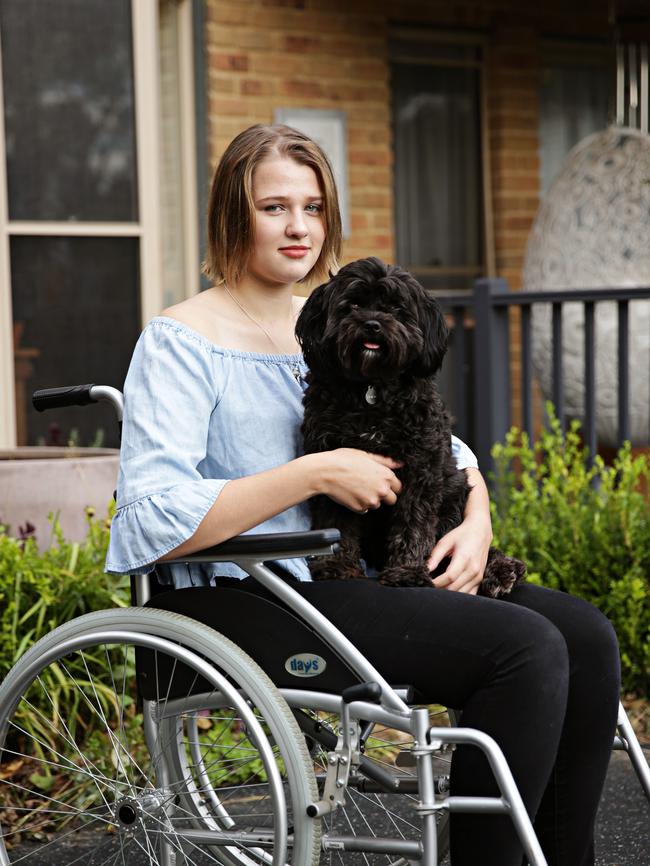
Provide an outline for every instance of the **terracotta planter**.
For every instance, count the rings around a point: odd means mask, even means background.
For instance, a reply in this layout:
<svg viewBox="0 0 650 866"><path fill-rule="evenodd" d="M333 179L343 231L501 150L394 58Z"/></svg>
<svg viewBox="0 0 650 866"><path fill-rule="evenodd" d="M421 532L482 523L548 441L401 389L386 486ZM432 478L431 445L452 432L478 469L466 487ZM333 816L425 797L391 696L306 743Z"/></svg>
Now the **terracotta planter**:
<svg viewBox="0 0 650 866"><path fill-rule="evenodd" d="M0 520L9 524L14 535L29 522L35 527L35 534L40 546L47 547L51 537L51 526L47 513L57 512L65 537L70 540L81 541L86 535L87 525L85 507L93 507L98 517L105 517L116 484L120 452L115 449L37 447L22 447L9 450L0 450Z"/></svg>

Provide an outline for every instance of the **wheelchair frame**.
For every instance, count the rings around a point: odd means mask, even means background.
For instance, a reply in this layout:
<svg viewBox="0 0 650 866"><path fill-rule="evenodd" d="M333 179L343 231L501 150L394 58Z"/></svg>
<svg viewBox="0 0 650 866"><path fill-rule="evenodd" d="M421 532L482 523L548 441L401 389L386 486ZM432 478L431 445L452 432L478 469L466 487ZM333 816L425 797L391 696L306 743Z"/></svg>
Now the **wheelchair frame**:
<svg viewBox="0 0 650 866"><path fill-rule="evenodd" d="M337 530L315 532L241 536L179 560L169 560L164 564L233 562L259 582L275 598L300 617L355 674L360 684L344 689L342 695L292 688L278 688L289 708L340 713L341 725L335 746L329 750L323 794L306 805L308 818L315 821L343 806L352 769L359 768L361 723L383 724L413 737L419 800L415 808L421 825L421 840L324 833L321 842L322 851L352 851L387 854L399 858L394 864L438 865L436 815L442 811L509 815L531 866L548 866L504 755L495 740L482 732L471 728L430 726L427 708L408 707L405 693L392 687L375 668L330 621L264 564L269 560L330 554L337 548ZM163 647L173 658L191 660L210 686L236 705L257 740L274 797L273 866L286 864L290 834L285 813L282 785L269 753L268 740L252 712L231 682L205 660L162 636L143 633L147 618L144 611L138 611L141 646ZM431 755L441 747L462 744L477 746L487 757L501 795L496 797L440 796L436 789ZM81 405L102 400L111 402L121 426L123 403L121 392L106 386L86 385L35 392L34 405L40 410L56 406ZM650 799L650 770L627 717L621 705L614 747L627 751L646 796ZM159 753L156 726L162 721L155 701L143 700L145 735L157 767L156 782L162 790L168 785L169 757ZM177 718L207 705L208 695L198 694L165 702L164 716ZM184 838L196 845L224 846L231 839L226 832L210 828L184 830ZM149 575L134 575L135 605L142 607L151 599ZM97 620L98 633L107 638L124 632L103 628L97 614L87 614L89 628ZM165 845L162 859L166 866L178 862L172 845ZM71 652L84 641L80 638L67 638L63 650ZM16 700L22 681L12 682L10 700ZM0 864L11 863L3 849L0 839ZM0 748L4 736L0 729Z"/></svg>

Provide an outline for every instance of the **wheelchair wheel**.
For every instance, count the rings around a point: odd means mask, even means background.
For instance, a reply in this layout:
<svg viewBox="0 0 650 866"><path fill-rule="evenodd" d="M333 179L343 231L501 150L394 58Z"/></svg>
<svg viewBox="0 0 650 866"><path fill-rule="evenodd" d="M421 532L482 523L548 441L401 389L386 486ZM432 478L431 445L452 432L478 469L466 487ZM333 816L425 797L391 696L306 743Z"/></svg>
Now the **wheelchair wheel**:
<svg viewBox="0 0 650 866"><path fill-rule="evenodd" d="M0 866L21 862L28 866L111 864L178 866L220 863L241 866L313 866L319 859L320 823L307 817L306 808L318 796L311 763L304 739L286 703L262 670L236 645L209 628L183 616L153 609L133 608L92 613L61 626L28 650L0 685ZM203 720L201 737L209 742L208 789L219 796L219 820L208 826L197 817L195 804L203 792L192 777L182 772L176 731L187 728L186 718ZM208 725L203 709L219 708Z"/></svg>
<svg viewBox="0 0 650 866"><path fill-rule="evenodd" d="M420 824L414 808L418 801L416 768L410 753L413 742L411 735L374 723L362 731L363 745L361 765L356 776L351 776L344 807L323 818L323 834L394 838L417 841L421 838ZM322 793L327 769L327 753L335 746L340 722L340 716L309 710L294 710L310 751L319 788ZM365 852L340 851L335 849L323 853L321 864L343 864L353 866L406 866L408 861L393 855ZM447 795L452 750L444 748L432 756L437 789L441 796ZM449 813L441 810L438 814L438 859L441 863L449 848ZM431 724L444 727L458 722L455 711L432 705L430 709ZM379 780L382 773L401 787L400 793L387 793Z"/></svg>

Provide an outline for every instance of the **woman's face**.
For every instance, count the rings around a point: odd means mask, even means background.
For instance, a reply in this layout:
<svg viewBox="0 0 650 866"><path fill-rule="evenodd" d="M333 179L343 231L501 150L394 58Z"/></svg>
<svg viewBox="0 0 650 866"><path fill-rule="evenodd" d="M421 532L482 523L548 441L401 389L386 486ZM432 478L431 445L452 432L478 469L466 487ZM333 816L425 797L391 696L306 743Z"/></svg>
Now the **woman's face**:
<svg viewBox="0 0 650 866"><path fill-rule="evenodd" d="M312 168L285 157L270 157L259 163L253 174L252 187L255 220L254 227L254 244L248 266L248 278L268 286L274 286L291 284L305 277L317 261L325 238L325 227L323 211L323 198L317 176Z"/></svg>

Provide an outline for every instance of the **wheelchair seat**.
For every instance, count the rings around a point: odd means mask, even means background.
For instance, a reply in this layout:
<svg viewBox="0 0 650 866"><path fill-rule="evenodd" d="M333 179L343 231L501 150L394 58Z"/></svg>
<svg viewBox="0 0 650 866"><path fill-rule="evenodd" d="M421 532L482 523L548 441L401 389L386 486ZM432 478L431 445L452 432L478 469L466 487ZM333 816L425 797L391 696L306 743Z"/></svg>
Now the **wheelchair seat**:
<svg viewBox="0 0 650 866"><path fill-rule="evenodd" d="M307 625L279 601L266 596L236 588L220 586L216 587L196 587L156 592L146 606L183 614L204 623L232 640L254 659L279 688L290 688L312 691L340 693L349 686L357 684L359 679L342 659ZM148 662L142 659L143 671L154 662L150 657ZM146 675L142 686L147 698Z"/></svg>

